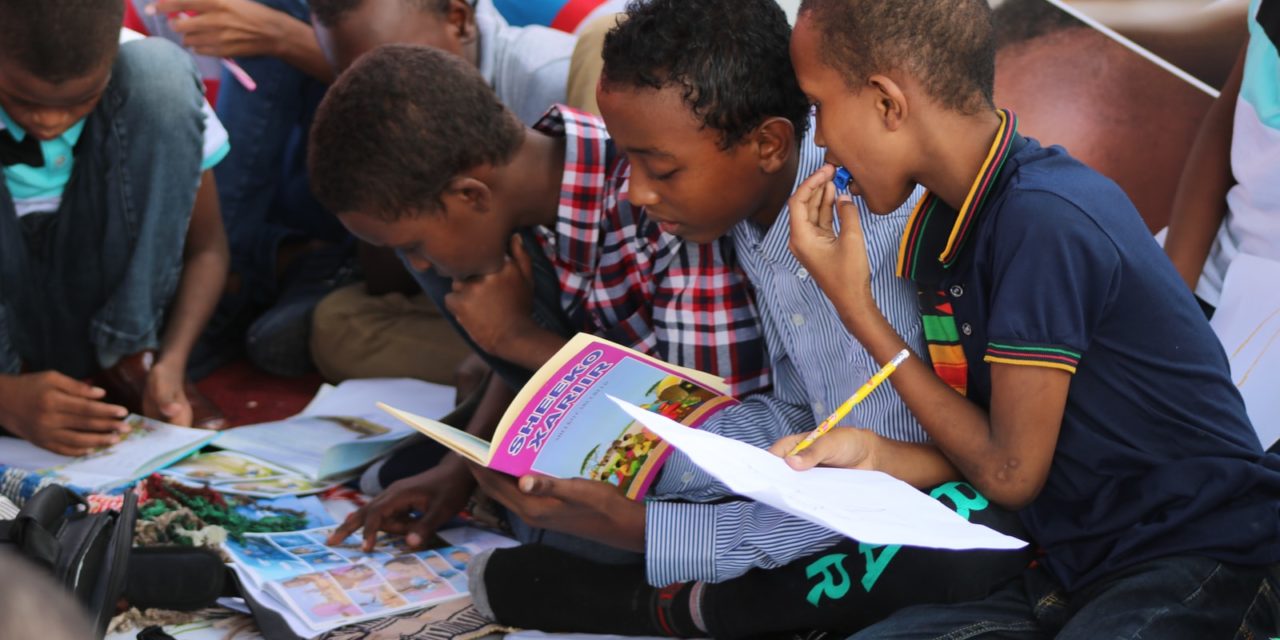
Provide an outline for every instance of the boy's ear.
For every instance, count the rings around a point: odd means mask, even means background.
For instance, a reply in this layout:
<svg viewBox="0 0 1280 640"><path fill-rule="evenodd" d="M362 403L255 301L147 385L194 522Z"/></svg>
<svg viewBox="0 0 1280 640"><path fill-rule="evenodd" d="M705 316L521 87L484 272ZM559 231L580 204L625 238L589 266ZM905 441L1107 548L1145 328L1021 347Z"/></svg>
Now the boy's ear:
<svg viewBox="0 0 1280 640"><path fill-rule="evenodd" d="M774 173L784 168L792 153L795 146L795 129L793 123L786 118L778 117L770 117L762 123L751 133L749 142L753 143L761 171L767 174Z"/></svg>
<svg viewBox="0 0 1280 640"><path fill-rule="evenodd" d="M446 15L446 20L450 26L450 29L462 44L469 44L475 41L478 36L474 10L471 4L466 0L450 0Z"/></svg>
<svg viewBox="0 0 1280 640"><path fill-rule="evenodd" d="M440 196L447 216L449 211L482 214L489 212L492 208L493 193L489 186L481 180L469 175L462 174L452 177Z"/></svg>
<svg viewBox="0 0 1280 640"><path fill-rule="evenodd" d="M873 97L876 101L877 113L887 131L897 131L904 125L909 113L909 107L905 92L899 83L886 75L877 74L871 76L867 81Z"/></svg>

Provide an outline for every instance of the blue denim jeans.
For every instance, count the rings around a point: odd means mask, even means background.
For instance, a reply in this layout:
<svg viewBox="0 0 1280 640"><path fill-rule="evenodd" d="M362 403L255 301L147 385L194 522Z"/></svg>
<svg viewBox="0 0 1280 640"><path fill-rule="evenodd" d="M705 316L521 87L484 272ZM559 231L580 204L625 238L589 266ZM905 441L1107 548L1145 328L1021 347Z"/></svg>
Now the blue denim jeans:
<svg viewBox="0 0 1280 640"><path fill-rule="evenodd" d="M101 101L89 116L76 149L74 170L57 211L18 217L8 187L0 179L0 372L17 373L24 363L31 370L53 369L78 378L137 351L158 346L167 307L174 297L183 267L182 257L187 229L201 175L203 128L203 88L190 57L170 42L154 38L122 45Z"/></svg>
<svg viewBox="0 0 1280 640"><path fill-rule="evenodd" d="M907 608L851 637L855 640L880 639L909 639L964 640L972 638L1034 640L1156 639L1161 640L1205 640L1209 639L1264 640L1280 634L1280 566L1254 567L1230 565L1202 557L1172 557L1146 563L1121 571L1076 593L1066 595L1043 568L1032 568L984 600L956 605L924 605Z"/></svg>
<svg viewBox="0 0 1280 640"><path fill-rule="evenodd" d="M217 106L217 115L227 130L233 151L215 168L219 197L231 252L232 272L238 275L251 298L244 303L262 307L272 304L277 296L276 251L282 241L293 238L343 242L349 237L337 219L326 212L312 196L306 166L306 141L312 117L328 87L278 58L262 56L236 59L239 64L256 81L257 89L249 92L224 70ZM306 0L256 0L263 5L303 21L310 21Z"/></svg>

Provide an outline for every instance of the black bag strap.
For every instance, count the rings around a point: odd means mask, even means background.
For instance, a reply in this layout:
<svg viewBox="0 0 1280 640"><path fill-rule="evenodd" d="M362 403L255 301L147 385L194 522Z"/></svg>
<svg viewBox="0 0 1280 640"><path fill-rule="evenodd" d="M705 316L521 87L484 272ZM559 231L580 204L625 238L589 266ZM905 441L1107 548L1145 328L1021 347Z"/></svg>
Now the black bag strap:
<svg viewBox="0 0 1280 640"><path fill-rule="evenodd" d="M79 495L62 485L49 485L37 493L25 503L14 520L0 521L0 541L12 544L26 557L50 569L55 568L61 549L56 536L67 516L69 509L88 505Z"/></svg>
<svg viewBox="0 0 1280 640"><path fill-rule="evenodd" d="M20 515L17 519L0 522L0 542L6 542L14 545L20 554L50 570L54 569L60 550L60 545L54 536L32 517Z"/></svg>

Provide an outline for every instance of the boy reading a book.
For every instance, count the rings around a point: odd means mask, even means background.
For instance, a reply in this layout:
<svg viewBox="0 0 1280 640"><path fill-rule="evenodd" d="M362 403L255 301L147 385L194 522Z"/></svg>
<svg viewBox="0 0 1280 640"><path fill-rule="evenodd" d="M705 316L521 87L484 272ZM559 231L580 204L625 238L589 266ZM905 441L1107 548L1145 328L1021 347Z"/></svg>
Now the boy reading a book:
<svg viewBox="0 0 1280 640"><path fill-rule="evenodd" d="M52 0L37 3L3 0L0 4L0 204L0 425L10 432L61 454L80 454L118 441L128 429L122 418L131 411L180 425L219 426L222 415L185 380L186 361L222 286L228 259L210 168L228 152L226 135L205 103L190 57L161 39L121 43L122 3L117 0ZM97 373L105 389L77 380Z"/></svg>
<svg viewBox="0 0 1280 640"><path fill-rule="evenodd" d="M918 287L927 329L934 367L912 358L894 374L893 383L938 447L912 461L920 468L956 469L995 503L1015 509L1045 554L1036 566L980 603L911 607L855 636L861 638L1001 637L1006 638L1191 638L1270 637L1276 631L1280 544L1280 460L1263 452L1228 372L1226 357L1192 296L1156 245L1123 191L1058 148L1046 149L1017 133L1017 116L992 105L993 51L990 9L986 0L805 0L791 45L800 86L818 107L818 127L831 159L852 171L857 192L875 212L889 212L917 181L928 190L902 237L899 274ZM865 229L848 198L840 197L838 222L830 210L836 196L829 166L808 179L792 198L792 247L830 296L852 334L882 360L906 346L870 296L868 254L859 239ZM885 459L884 453L854 430L836 429L790 462L801 469L816 464L859 467Z"/></svg>
<svg viewBox="0 0 1280 640"><path fill-rule="evenodd" d="M880 367L850 336L818 286L790 253L787 199L798 183L822 165L823 153L809 132L809 105L798 88L788 55L789 28L781 10L770 0L655 0L632 9L606 40L600 105L616 139L633 163L629 196L681 235L696 239L731 234L741 263L754 284L775 375L773 393L751 397L719 414L702 428L765 448L781 436L808 431ZM735 637L815 629L851 632L910 603L977 598L1027 565L1028 553L948 552L862 545L813 523L732 496L678 452L669 459L644 506L615 499L588 481L528 477L520 485L538 495L523 496L498 483L485 483L492 494L538 523L588 535L611 526L624 532L637 511L636 548L646 552L646 569L608 567L532 545L500 552L472 566L478 603L504 623L553 631ZM893 252L915 197L889 217L861 212L869 230L862 238L874 262L871 288L899 331L917 341L922 332L911 289L893 275ZM888 384L855 408L845 424L867 427L866 436L892 449L925 448L923 433ZM963 484L949 484L931 493L974 520L1008 531L1017 520ZM925 489L954 478L954 474L905 468L887 470ZM553 604L564 600L581 603L571 611Z"/></svg>
<svg viewBox="0 0 1280 640"><path fill-rule="evenodd" d="M319 42L335 73L341 73L363 54L385 44L412 44L429 46L458 56L477 68L501 101L524 123L534 125L552 104L564 103L579 109L583 105L566 99L576 38L566 32L541 26L510 27L492 7L474 7L466 0L394 0L386 3L370 0L318 0L310 3L311 18ZM311 351L317 367L330 379L392 375L395 370L414 377L427 376L452 380L459 361L470 351L391 251L360 247L359 255L365 281L328 294L317 306L312 325ZM398 456L373 472L390 482L403 456Z"/></svg>
<svg viewBox="0 0 1280 640"><path fill-rule="evenodd" d="M768 385L763 340L744 277L731 260L733 249L726 238L697 245L667 234L620 193L629 171L597 117L556 106L532 129L526 129L500 101L473 66L443 51L400 45L384 47L362 57L330 88L312 131L311 173L318 197L358 238L399 251L427 293L499 372L467 430L487 438L519 386L576 332L593 333L667 361L725 377L734 395L745 395ZM474 484L460 458L450 455L439 465L349 519L340 532L344 535L364 524L369 542L380 527L396 531L412 525L411 544L420 544L434 528L462 508Z"/></svg>

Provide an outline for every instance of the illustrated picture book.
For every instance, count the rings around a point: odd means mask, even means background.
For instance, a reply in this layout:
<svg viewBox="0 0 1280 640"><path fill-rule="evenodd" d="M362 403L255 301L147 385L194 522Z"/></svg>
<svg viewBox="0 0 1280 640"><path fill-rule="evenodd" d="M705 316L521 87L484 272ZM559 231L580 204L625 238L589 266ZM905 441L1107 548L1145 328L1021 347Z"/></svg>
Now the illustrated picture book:
<svg viewBox="0 0 1280 640"><path fill-rule="evenodd" d="M132 430L116 444L80 457L63 456L41 448L25 440L12 437L0 437L0 463L21 469L46 472L57 476L60 482L86 490L104 492L127 485L195 452L218 436L217 432L176 426L136 415L130 415L125 420Z"/></svg>
<svg viewBox="0 0 1280 640"><path fill-rule="evenodd" d="M344 478L386 453L412 435L415 431L375 408L375 400L391 397L415 411L437 417L443 416L454 407L454 388L410 379L369 379L348 381L324 391L301 413L285 420L241 427L224 432L213 444L219 448L242 453L293 472L312 482Z"/></svg>
<svg viewBox="0 0 1280 640"><path fill-rule="evenodd" d="M612 395L696 429L721 410L736 404L723 380L712 375L675 366L595 336L579 333L532 377L508 408L490 441L383 402L378 406L471 461L517 477L531 472L561 478L579 477L607 482L619 487L628 498L641 500L671 450L607 398Z"/></svg>
<svg viewBox="0 0 1280 640"><path fill-rule="evenodd" d="M194 485L206 485L222 493L267 498L282 496L306 495L326 490L334 486L334 482L312 480L290 470L239 452L223 450L198 453L171 466L160 472L182 482Z"/></svg>
<svg viewBox="0 0 1280 640"><path fill-rule="evenodd" d="M324 544L334 528L326 527L292 532L245 535L242 540L230 540L224 544L245 587L255 602L282 614L292 630L299 636L310 637L344 625L405 612L467 596L466 566L473 555L486 549L516 545L515 541L482 530L463 528L439 532L443 547L411 552L402 537L380 534L372 553L362 552L363 539L355 534L334 547Z"/></svg>

